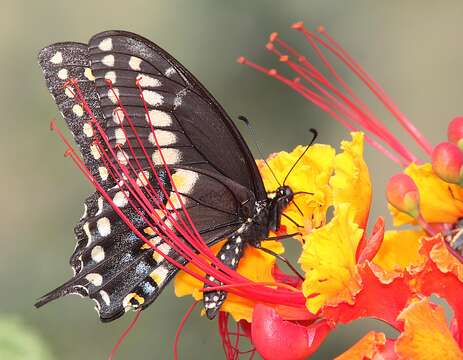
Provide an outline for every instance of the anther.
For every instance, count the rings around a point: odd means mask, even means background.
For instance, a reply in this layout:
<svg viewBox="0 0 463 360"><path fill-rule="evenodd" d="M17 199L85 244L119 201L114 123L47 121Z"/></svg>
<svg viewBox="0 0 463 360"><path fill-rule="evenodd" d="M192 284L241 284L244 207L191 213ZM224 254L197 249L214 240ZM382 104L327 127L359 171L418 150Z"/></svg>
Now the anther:
<svg viewBox="0 0 463 360"><path fill-rule="evenodd" d="M271 33L269 37L269 41L271 42L275 41L278 37L278 33L276 32L272 32L274 33Z"/></svg>
<svg viewBox="0 0 463 360"><path fill-rule="evenodd" d="M293 29L297 30L301 30L304 26L304 25L303 21L300 21L295 23L290 27Z"/></svg>

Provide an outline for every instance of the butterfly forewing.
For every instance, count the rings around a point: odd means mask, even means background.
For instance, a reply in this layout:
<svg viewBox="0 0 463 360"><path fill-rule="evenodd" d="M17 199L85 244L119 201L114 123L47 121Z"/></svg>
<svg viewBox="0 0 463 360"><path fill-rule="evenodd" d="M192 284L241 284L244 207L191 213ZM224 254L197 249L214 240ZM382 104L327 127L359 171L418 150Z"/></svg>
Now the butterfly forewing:
<svg viewBox="0 0 463 360"><path fill-rule="evenodd" d="M147 40L130 33L110 31L95 35L88 45L70 43L53 45L41 51L40 60L49 87L82 152L84 162L96 179L103 187L111 202L98 192L88 197L85 203L85 214L75 227L77 245L70 261L75 274L71 280L42 298L38 306L68 293L77 293L95 299L101 320L112 321L130 308L145 307L153 302L178 269L143 242L133 231L133 226L165 254L182 264L187 263L158 234L159 228L153 225L150 208L166 207L163 216L165 223L168 210L170 214L176 213L178 225L187 223L187 217L178 199L179 194L194 225L206 243L211 245L235 232L244 222L240 211L242 204L252 203L265 197L262 181L249 150L233 124L220 106L196 79L166 52ZM63 86L68 79L76 80L89 109L82 114L75 111L82 100L67 95ZM94 128L91 137L86 124L92 118L99 123L104 134L98 134ZM135 182L140 193L127 191L127 176ZM98 135L100 148L98 155L91 149ZM140 194L151 202L147 205L137 198ZM177 227L169 223L170 228L182 239ZM171 179L167 174L164 163L168 163ZM62 79L64 73L63 68L67 69L67 79ZM172 181L179 193L174 194ZM126 172L122 171L120 163L124 164ZM122 211L122 218L116 210Z"/></svg>

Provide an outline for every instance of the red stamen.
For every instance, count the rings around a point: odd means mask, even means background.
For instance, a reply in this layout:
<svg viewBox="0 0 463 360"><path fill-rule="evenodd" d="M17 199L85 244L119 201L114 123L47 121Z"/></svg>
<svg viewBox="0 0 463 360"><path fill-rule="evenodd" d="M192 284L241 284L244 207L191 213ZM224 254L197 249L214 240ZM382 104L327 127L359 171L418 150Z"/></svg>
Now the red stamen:
<svg viewBox="0 0 463 360"><path fill-rule="evenodd" d="M187 320L191 315L193 311L196 306L202 300L198 300L193 303L186 312L183 317L178 327L176 332L175 339L173 347L174 357L175 360L178 360L178 345L181 333Z"/></svg>
<svg viewBox="0 0 463 360"><path fill-rule="evenodd" d="M116 343L111 351L110 355L108 356L108 360L112 360L118 349L124 340L129 334L132 330L138 321L140 317L141 313L141 309L136 312L134 319L130 322L130 323L126 329L124 331Z"/></svg>

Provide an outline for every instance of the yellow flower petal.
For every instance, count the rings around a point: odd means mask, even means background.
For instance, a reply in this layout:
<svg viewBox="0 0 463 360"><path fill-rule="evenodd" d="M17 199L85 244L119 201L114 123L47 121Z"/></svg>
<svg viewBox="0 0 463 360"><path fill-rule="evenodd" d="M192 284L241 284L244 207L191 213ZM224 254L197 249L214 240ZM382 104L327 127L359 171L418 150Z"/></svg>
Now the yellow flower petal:
<svg viewBox="0 0 463 360"><path fill-rule="evenodd" d="M418 187L420 195L420 207L423 218L429 223L455 223L459 218L463 216L463 189L457 185L447 183L436 176L432 169L432 165L428 163L421 165L412 164L404 170L406 174L412 177ZM394 221L394 225L411 224L415 223L411 217L405 214L401 214L397 211L391 211Z"/></svg>
<svg viewBox="0 0 463 360"><path fill-rule="evenodd" d="M303 291L305 296L318 295L307 299L306 305L311 312L315 313L325 305L335 305L341 302L353 303L355 296L361 289L359 276L356 265L356 250L363 232L354 221L356 212L347 204L340 204L336 210L333 218L327 225L315 230L309 235L304 237L305 241L299 262L306 274L306 278L303 284Z"/></svg>
<svg viewBox="0 0 463 360"><path fill-rule="evenodd" d="M342 141L341 144L342 153L336 155L335 162L335 174L330 180L330 184L333 189L333 200L335 205L342 203L349 203L356 210L355 221L362 229L366 224L370 208L371 198L371 183L368 168L363 159L363 133L357 132L351 133L352 141Z"/></svg>
<svg viewBox="0 0 463 360"><path fill-rule="evenodd" d="M275 263L275 257L255 248L247 246L237 268L237 272L250 280L257 282L276 282L272 275L272 270ZM250 322L252 319L252 313L254 306L254 302L231 293L229 293L226 300L222 306L221 310L229 312L236 321L244 319ZM203 283L185 272L181 271L175 278L174 287L175 285L175 294L179 297L187 295L191 295L197 300L202 299L203 293L199 290L203 288ZM280 254L284 252L284 248L281 242L273 241L264 241L261 246ZM187 268L204 277L204 273L192 264L188 264ZM218 252L223 245L224 241L215 245L211 248L215 254Z"/></svg>
<svg viewBox="0 0 463 360"><path fill-rule="evenodd" d="M295 196L295 201L304 215L303 217L294 205L290 204L284 212L289 217L298 223L307 227L308 233L313 228L319 227L325 223L327 209L331 205L332 199L332 191L329 185L329 180L333 173L334 167L335 150L331 146L319 144L316 144L311 146L305 155L300 160L287 179L286 184L290 186L294 192L302 191L313 193L313 195L300 194ZM290 170L305 149L303 146L298 146L291 152L280 152L269 157L267 161L281 184ZM263 179L265 187L268 192L276 191L278 184L269 169L262 160L258 160L257 163ZM287 233L292 233L300 231L291 221L283 217L282 220L282 225L286 227Z"/></svg>
<svg viewBox="0 0 463 360"><path fill-rule="evenodd" d="M405 325L405 330L397 340L395 348L400 359L409 359L432 360L438 359L455 360L459 360L463 359L463 355L451 333L447 325L443 309L439 306L434 309L426 298L411 304L401 312L398 319L404 321Z"/></svg>
<svg viewBox="0 0 463 360"><path fill-rule="evenodd" d="M349 349L339 356L334 359L337 360L366 360L373 359L376 354L383 348L386 343L386 339L385 334L380 332L371 331L362 338Z"/></svg>
<svg viewBox="0 0 463 360"><path fill-rule="evenodd" d="M391 272L401 272L422 265L426 259L419 253L421 243L420 239L427 234L421 230L405 230L403 231L386 231L384 238L380 248L373 260L373 263L380 266L384 271Z"/></svg>

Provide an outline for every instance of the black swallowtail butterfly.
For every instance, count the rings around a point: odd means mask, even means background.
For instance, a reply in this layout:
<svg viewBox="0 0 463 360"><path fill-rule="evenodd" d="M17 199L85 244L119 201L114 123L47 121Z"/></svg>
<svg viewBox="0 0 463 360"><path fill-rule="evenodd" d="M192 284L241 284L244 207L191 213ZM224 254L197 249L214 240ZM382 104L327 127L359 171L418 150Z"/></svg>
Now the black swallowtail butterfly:
<svg viewBox="0 0 463 360"><path fill-rule="evenodd" d="M251 152L231 119L213 97L190 72L165 51L145 38L124 31L106 31L93 36L87 44L67 42L50 45L40 52L39 59L48 87L73 135L82 155L82 165L99 190L85 200L85 213L75 227L77 244L69 262L75 273L69 281L42 297L37 303L38 307L64 295L75 293L95 299L101 321L112 321L131 308L147 308L179 270L168 258L182 265L188 263L157 232L146 219L153 214L159 215L165 233L172 231L188 245L188 237L172 225L172 221L185 221L190 219L207 246L228 239L217 255L221 262L232 269L236 268L246 245L259 246L261 240L267 238L270 230L279 230L282 210L292 201L294 195L290 187L282 185L269 199ZM214 318L227 296L222 291L205 292L204 305L208 318ZM170 198L174 185L182 203ZM137 234L144 234L153 247L146 245ZM125 191L123 187L131 185L133 191ZM154 251L153 246L160 250L165 257Z"/></svg>

